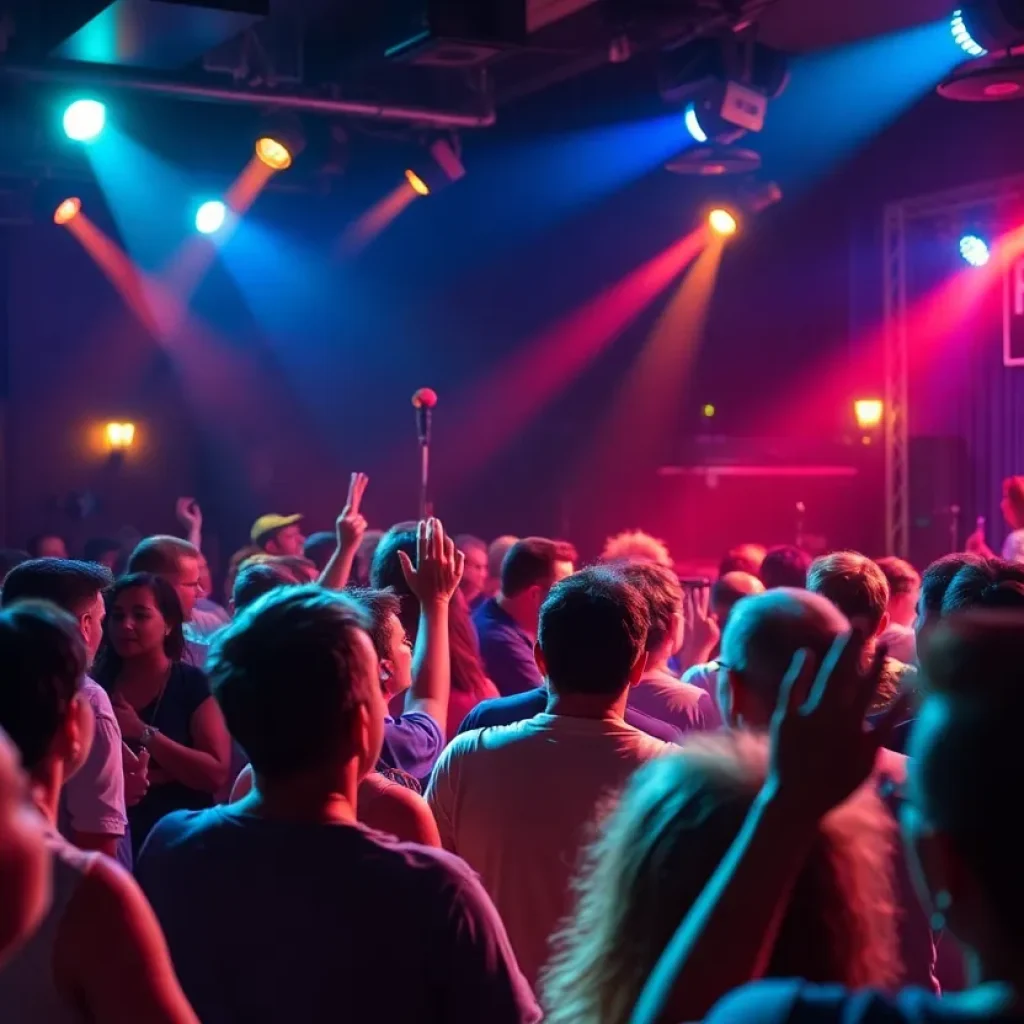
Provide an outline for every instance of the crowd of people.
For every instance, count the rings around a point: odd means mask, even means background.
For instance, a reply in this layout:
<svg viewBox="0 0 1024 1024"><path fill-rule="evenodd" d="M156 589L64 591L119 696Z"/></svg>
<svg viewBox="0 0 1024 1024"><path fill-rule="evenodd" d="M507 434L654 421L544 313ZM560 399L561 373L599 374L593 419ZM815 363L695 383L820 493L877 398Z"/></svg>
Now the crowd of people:
<svg viewBox="0 0 1024 1024"><path fill-rule="evenodd" d="M246 1024L327 1019L488 1024L977 1021L1024 1017L1016 852L1009 823L1021 773L1012 750L1024 703L1017 675L1024 658L1024 478L1007 481L1004 508L1012 532L1001 559L979 538L919 571L902 559L743 544L724 555L715 580L680 578L666 545L638 531L615 536L590 566L561 538L450 536L437 518L372 531L361 511L368 478L356 473L334 532L303 537L301 515L263 515L227 568L225 603L214 601L197 502L179 501L182 536L147 536L130 549L98 538L75 560L59 536L34 537L24 552L2 552L0 602L0 1019L11 1024Z"/></svg>

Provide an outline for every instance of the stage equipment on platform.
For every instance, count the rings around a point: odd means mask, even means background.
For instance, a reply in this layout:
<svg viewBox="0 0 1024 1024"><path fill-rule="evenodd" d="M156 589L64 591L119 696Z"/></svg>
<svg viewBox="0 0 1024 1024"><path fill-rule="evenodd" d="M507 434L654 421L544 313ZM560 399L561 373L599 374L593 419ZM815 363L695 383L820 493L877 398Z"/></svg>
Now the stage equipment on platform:
<svg viewBox="0 0 1024 1024"><path fill-rule="evenodd" d="M465 177L466 172L460 156L460 148L458 138L454 137L436 139L422 158L405 171L406 180L416 193L425 197Z"/></svg>
<svg viewBox="0 0 1024 1024"><path fill-rule="evenodd" d="M92 142L102 134L106 121L106 107L102 102L89 98L82 98L70 103L64 112L62 122L64 132L70 140L81 142Z"/></svg>
<svg viewBox="0 0 1024 1024"><path fill-rule="evenodd" d="M430 446L433 409L437 406L438 394L431 388L420 388L412 397L412 404L416 412L417 433L421 456L419 516L422 521L433 514L432 504L429 497Z"/></svg>

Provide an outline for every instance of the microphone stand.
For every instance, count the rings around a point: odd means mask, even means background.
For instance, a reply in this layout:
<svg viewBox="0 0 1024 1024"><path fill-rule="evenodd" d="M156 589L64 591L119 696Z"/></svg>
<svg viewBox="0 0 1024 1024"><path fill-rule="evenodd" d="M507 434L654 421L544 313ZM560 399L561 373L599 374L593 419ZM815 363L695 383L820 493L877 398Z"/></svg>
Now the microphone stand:
<svg viewBox="0 0 1024 1024"><path fill-rule="evenodd" d="M429 440L429 431L424 435L420 436L421 468L419 512L420 520L429 519L433 514L433 508L429 496L430 438Z"/></svg>

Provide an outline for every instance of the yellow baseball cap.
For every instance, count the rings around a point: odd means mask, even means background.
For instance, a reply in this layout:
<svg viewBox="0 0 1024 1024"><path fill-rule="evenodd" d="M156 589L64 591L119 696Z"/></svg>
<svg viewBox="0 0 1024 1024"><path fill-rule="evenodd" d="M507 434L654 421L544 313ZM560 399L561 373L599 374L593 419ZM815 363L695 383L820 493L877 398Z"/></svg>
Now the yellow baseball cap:
<svg viewBox="0 0 1024 1024"><path fill-rule="evenodd" d="M284 516L276 514L269 514L261 517L254 523L250 534L252 543L259 544L268 535L295 524L301 521L303 516L299 514Z"/></svg>

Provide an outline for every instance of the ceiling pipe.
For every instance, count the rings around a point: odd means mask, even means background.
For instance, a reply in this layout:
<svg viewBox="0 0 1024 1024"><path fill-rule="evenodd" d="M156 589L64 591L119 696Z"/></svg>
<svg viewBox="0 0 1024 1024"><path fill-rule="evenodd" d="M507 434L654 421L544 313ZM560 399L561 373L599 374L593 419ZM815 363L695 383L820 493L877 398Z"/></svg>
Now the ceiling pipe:
<svg viewBox="0 0 1024 1024"><path fill-rule="evenodd" d="M42 65L38 66L2 64L0 70L3 74L34 82L66 82L78 86L121 89L192 101L256 106L331 115L345 115L383 121L402 122L444 128L486 128L494 125L497 119L494 107L482 114L478 114L329 98L309 95L279 93L265 90L235 89L192 83L98 71L84 65Z"/></svg>

